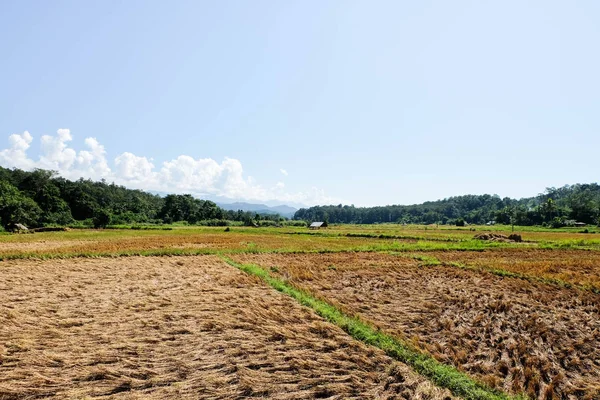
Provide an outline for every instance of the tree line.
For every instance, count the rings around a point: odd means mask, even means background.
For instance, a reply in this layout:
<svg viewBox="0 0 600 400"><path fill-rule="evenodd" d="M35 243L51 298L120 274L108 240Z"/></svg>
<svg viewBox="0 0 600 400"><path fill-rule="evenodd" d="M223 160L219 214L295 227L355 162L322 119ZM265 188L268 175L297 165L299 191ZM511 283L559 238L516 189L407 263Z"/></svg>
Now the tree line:
<svg viewBox="0 0 600 400"><path fill-rule="evenodd" d="M373 207L356 207L352 205L341 205L317 206L298 210L292 218L296 220L317 221L326 221L330 223L348 223L363 224L386 223L429 224L483 224L491 222L524 226L535 225L542 225L554 227L568 226L578 222L589 224L600 225L600 184L583 184L567 185L560 188L547 188L545 192L534 197L521 199L501 198L496 195L464 195L413 205L393 205Z"/></svg>
<svg viewBox="0 0 600 400"><path fill-rule="evenodd" d="M30 172L17 169L8 169L0 167L0 222L5 228L18 223L31 227L52 226L86 226L102 227L113 224L160 223L172 223L184 221L191 224L201 223L207 225L227 225L229 221L234 221L247 225L266 225L278 223L285 219L277 215L261 215L250 212L224 210L211 201L197 199L189 194L170 194L164 197L139 190L132 190L103 180L99 182L81 179L73 181L57 176L56 172L39 169Z"/></svg>
<svg viewBox="0 0 600 400"><path fill-rule="evenodd" d="M29 172L18 169L8 169L0 167L0 223L5 228L12 224L20 223L29 227L60 226L102 227L111 224L153 224L185 222L195 224L225 226L231 221L250 226L281 224L285 219L278 215L266 214L259 215L251 212L224 210L211 201L198 199L189 194L170 194L164 197L139 190L134 190L103 181L98 182L82 179L72 181L58 176L55 172L38 169ZM318 221L365 224L382 223L440 224L484 224L492 221L504 224L526 225L567 226L576 222L591 224L600 224L600 185L594 183L569 185L558 188L550 188L537 196L518 200L494 195L465 195L413 205L393 205L374 207L356 207L352 205L341 205L317 206L298 210L293 217L298 223Z"/></svg>

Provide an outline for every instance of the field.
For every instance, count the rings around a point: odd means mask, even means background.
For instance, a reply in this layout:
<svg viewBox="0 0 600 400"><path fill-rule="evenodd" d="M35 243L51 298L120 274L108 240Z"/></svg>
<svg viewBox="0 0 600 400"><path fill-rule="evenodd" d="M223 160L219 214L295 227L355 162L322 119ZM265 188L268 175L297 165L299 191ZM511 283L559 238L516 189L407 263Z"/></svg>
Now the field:
<svg viewBox="0 0 600 400"><path fill-rule="evenodd" d="M430 399L465 398L600 399L600 235L573 230L521 229L522 243L480 241L474 235L489 230L509 234L511 227L453 227L381 225L343 226L316 231L297 228L215 228L181 227L170 230L83 230L0 236L0 374L0 399L49 398L385 398Z"/></svg>

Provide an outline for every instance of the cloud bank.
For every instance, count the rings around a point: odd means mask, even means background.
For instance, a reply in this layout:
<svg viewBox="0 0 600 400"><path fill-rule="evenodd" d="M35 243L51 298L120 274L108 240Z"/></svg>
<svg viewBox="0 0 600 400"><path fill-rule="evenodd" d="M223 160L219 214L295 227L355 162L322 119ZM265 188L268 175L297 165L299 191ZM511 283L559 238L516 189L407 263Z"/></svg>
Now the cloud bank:
<svg viewBox="0 0 600 400"><path fill-rule="evenodd" d="M40 139L40 154L37 160L30 158L27 152L33 141L33 136L27 131L9 136L9 147L0 151L0 165L9 168L16 168L27 170L38 168L57 171L63 177L73 180L81 178L96 180L102 179L131 188L171 193L190 193L196 196L225 197L233 200L256 201L275 201L310 205L317 204L333 204L340 201L327 196L322 189L313 188L306 192L289 193L285 189L284 182L279 182L271 187L264 187L254 181L253 177L244 175L242 164L239 160L227 157L220 163L210 158L194 158L187 155L181 155L158 166L153 163L151 159L128 152L117 155L110 166L104 146L100 144L96 138L89 137L84 140L86 149L77 151L69 146L72 136L69 129L59 129L55 136L43 135ZM287 171L281 170L282 174L287 175Z"/></svg>

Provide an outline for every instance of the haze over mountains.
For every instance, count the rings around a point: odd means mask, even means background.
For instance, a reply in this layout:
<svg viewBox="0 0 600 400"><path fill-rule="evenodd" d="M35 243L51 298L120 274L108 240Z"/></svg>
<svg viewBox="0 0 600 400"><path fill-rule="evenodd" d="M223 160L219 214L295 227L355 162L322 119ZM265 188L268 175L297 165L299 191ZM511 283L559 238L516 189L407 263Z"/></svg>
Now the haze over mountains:
<svg viewBox="0 0 600 400"><path fill-rule="evenodd" d="M308 207L303 204L290 203L294 206L281 204L274 202L265 202L268 204L260 203L253 203L236 201L232 202L232 199L230 199L218 196L212 196L193 196L200 199L213 201L220 207L225 210L236 211L240 210L252 212L260 214L278 214L281 216L288 218L292 218L298 209ZM170 193L155 191L149 191L150 193L159 195L159 196L164 197Z"/></svg>
<svg viewBox="0 0 600 400"><path fill-rule="evenodd" d="M295 215L293 214L299 209L285 205L271 206L264 204L257 204L242 202L229 203L225 203L217 202L216 204L225 210L237 211L238 210L255 212L259 214L278 214L284 217L291 218Z"/></svg>

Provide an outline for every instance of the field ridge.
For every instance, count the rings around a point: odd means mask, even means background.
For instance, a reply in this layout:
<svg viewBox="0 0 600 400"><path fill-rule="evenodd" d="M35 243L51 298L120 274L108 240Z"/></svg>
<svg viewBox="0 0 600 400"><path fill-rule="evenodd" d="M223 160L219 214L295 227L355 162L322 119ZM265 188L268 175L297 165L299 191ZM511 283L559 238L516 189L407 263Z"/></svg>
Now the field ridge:
<svg viewBox="0 0 600 400"><path fill-rule="evenodd" d="M490 388L451 366L439 362L429 355L418 350L408 344L378 330L371 325L355 317L349 316L328 302L314 297L310 294L284 281L272 276L262 267L252 264L241 264L222 256L223 260L229 264L249 274L257 276L277 290L290 296L302 304L313 309L318 314L341 328L356 339L379 348L394 358L407 364L419 373L431 379L435 384L448 389L454 394L469 400L493 400L526 399L522 396L511 397L506 394Z"/></svg>

